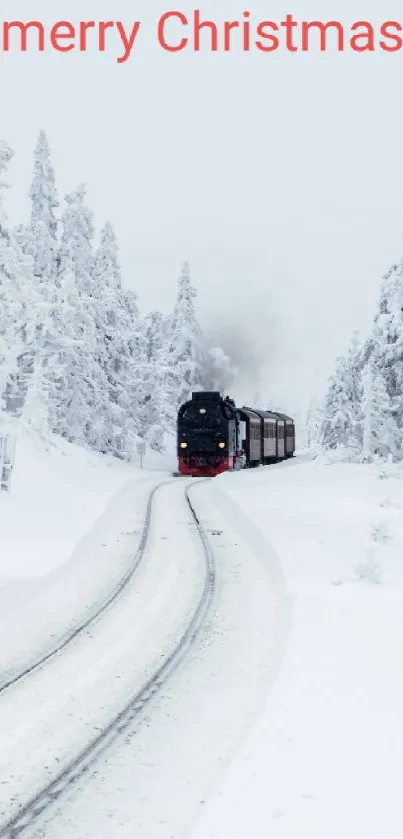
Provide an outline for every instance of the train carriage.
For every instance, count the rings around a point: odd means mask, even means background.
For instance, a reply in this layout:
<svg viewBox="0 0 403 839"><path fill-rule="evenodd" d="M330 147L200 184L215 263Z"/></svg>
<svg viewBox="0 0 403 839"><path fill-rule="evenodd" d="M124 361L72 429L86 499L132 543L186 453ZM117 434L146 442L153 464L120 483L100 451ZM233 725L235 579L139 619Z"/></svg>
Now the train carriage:
<svg viewBox="0 0 403 839"><path fill-rule="evenodd" d="M285 435L284 433L285 440L284 457L289 458L293 456L295 451L295 424L293 419L285 414L275 412L277 417L284 421Z"/></svg>
<svg viewBox="0 0 403 839"><path fill-rule="evenodd" d="M253 410L247 407L237 410L239 420L245 424L245 436L241 441L241 446L245 453L246 459L250 466L257 466L261 461L261 420L258 414Z"/></svg>
<svg viewBox="0 0 403 839"><path fill-rule="evenodd" d="M277 457L280 461L285 458L285 422L284 418L280 416L276 411L275 414L278 420L277 423Z"/></svg>
<svg viewBox="0 0 403 839"><path fill-rule="evenodd" d="M261 419L261 456L263 464L267 465L276 462L278 458L278 435L277 431L278 427L278 418L272 412L256 409L255 412Z"/></svg>

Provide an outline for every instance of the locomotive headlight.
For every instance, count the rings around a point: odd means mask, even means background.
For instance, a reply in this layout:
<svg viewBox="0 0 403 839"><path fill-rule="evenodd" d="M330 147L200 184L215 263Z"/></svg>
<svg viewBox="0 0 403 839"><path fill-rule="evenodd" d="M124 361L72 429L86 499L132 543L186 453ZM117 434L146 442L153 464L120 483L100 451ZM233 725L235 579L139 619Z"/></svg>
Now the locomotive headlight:
<svg viewBox="0 0 403 839"><path fill-rule="evenodd" d="M187 443L185 442L181 442L180 445L181 448L183 449L187 448Z"/></svg>
<svg viewBox="0 0 403 839"><path fill-rule="evenodd" d="M218 447L222 449L225 448L225 443L223 442L219 442L218 445Z"/></svg>
<svg viewBox="0 0 403 839"><path fill-rule="evenodd" d="M199 411L200 414L206 414L206 408L200 408Z"/></svg>

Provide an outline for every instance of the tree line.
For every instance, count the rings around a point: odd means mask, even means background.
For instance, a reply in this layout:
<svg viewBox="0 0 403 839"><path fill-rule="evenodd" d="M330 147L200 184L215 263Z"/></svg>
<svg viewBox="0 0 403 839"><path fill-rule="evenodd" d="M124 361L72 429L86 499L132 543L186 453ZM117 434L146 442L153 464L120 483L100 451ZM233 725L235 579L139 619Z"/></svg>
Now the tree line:
<svg viewBox="0 0 403 839"><path fill-rule="evenodd" d="M219 348L207 348L195 312L196 291L192 284L189 265L184 261L178 280L177 294L172 311L167 316L156 310L141 316L136 293L124 287L117 238L111 223L107 221L95 243L94 215L87 205L86 187L82 185L59 201L48 138L41 130L35 149L33 176L30 191L30 217L27 223L11 227L5 208L3 179L0 185L0 416L2 424L14 418L44 437L54 433L71 442L127 460L132 459L139 437L145 439L153 450L164 451L166 437L174 431L178 407L196 388L223 388L230 361ZM6 173L14 152L7 142L0 142L0 178Z"/></svg>
<svg viewBox="0 0 403 839"><path fill-rule="evenodd" d="M403 261L399 264L393 265L382 279L379 298L370 334L363 339L355 332L346 355L338 358L323 401L312 402L308 417L309 444L317 444L326 450L341 450L352 460L391 459L395 461L403 461Z"/></svg>

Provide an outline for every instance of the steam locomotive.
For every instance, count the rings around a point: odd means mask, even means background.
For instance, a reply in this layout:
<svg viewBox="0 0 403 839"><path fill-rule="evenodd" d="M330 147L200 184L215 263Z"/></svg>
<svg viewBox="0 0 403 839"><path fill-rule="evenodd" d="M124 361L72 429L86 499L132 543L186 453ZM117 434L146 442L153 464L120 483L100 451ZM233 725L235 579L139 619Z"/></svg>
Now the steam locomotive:
<svg viewBox="0 0 403 839"><path fill-rule="evenodd" d="M228 397L222 398L219 392L205 392L192 392L192 399L183 404L179 409L177 423L177 444L178 470L180 475L196 477L215 476L226 471L236 470L274 463L295 456L295 424L293 419L277 412L254 409L247 407L237 408L234 401Z"/></svg>

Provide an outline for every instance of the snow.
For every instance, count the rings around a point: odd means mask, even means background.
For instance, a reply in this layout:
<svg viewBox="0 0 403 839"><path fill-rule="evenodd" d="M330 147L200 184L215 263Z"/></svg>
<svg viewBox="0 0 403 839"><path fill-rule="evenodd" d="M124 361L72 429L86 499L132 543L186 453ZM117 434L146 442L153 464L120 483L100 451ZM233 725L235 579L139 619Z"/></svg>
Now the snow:
<svg viewBox="0 0 403 839"><path fill-rule="evenodd" d="M403 748L402 704L403 700L403 625L401 619L403 600L403 471L382 480L383 471L375 467L317 461L292 469L261 470L253 476L226 476L216 482L232 502L241 504L247 516L268 534L282 561L288 589L292 597L292 628L281 671L250 737L192 835L192 839L285 837L289 839L380 838L396 839L402 835L403 823L400 801ZM248 478L250 492L244 492Z"/></svg>
<svg viewBox="0 0 403 839"><path fill-rule="evenodd" d="M27 683L21 682L1 697L0 732L0 811L5 821L16 813L21 805L41 791L43 785L57 778L61 770L113 720L161 664L161 656L178 642L198 602L204 584L205 568L201 550L189 525L189 514L183 494L183 486L173 480L170 486L163 486L156 497L155 521L147 554L138 571L114 605L82 636L78 636L63 653L30 676ZM132 488L132 500L136 500L136 488ZM169 607L175 601L175 610Z"/></svg>
<svg viewBox="0 0 403 839"><path fill-rule="evenodd" d="M210 534L218 562L218 581L212 615L198 645L182 667L147 709L145 719L135 724L84 779L58 803L32 833L32 837L87 839L100 836L130 839L133 835L156 839L179 835L194 815L194 811L212 784L216 781L253 721L269 683L273 679L287 634L287 601L275 554L262 564L246 542L233 536L217 505L212 483L206 482L192 488L192 502ZM178 534L183 544L182 552L186 566L194 556L183 532L174 530L175 540L169 532L166 558L173 562L180 547ZM169 614L172 621L183 597L189 597L185 582L170 599ZM136 614L132 611L133 628L136 628ZM176 490L184 492L181 480ZM161 612L160 620L166 621L165 613Z"/></svg>
<svg viewBox="0 0 403 839"><path fill-rule="evenodd" d="M400 800L403 751L403 622L403 470L401 466L354 464L299 457L288 463L223 476L192 486L192 499L215 551L218 578L214 607L200 639L184 665L153 700L144 714L100 759L95 767L62 797L28 833L31 839L128 839L137 834L148 839L344 839L401 839L403 828ZM0 699L0 740L3 816L36 789L47 778L117 712L173 644L200 591L200 557L184 505L182 479L160 490L150 554L121 602L79 643ZM113 545L113 536L127 529L127 517L152 484L167 478L167 473L145 470L141 482L124 480L128 467L115 472L105 466L105 474L114 473L115 506L109 507L105 527L109 534L108 554L127 558L130 539L121 549ZM91 481L89 464L69 462L69 469ZM104 460L93 466L94 482L101 491ZM74 564L63 559L66 570L74 577ZM62 468L54 452L55 473ZM106 491L97 513L107 504Z"/></svg>
<svg viewBox="0 0 403 839"><path fill-rule="evenodd" d="M103 458L72 445L62 445L55 440L47 449L38 438L21 431L18 436L15 465L9 491L0 494L0 634L8 641L0 648L0 682L13 675L25 664L34 660L93 610L120 580L134 556L137 537L144 519L147 500L152 487L169 474L162 466L167 466L170 460L154 454L146 455L145 462L149 469L140 470L109 458Z"/></svg>

